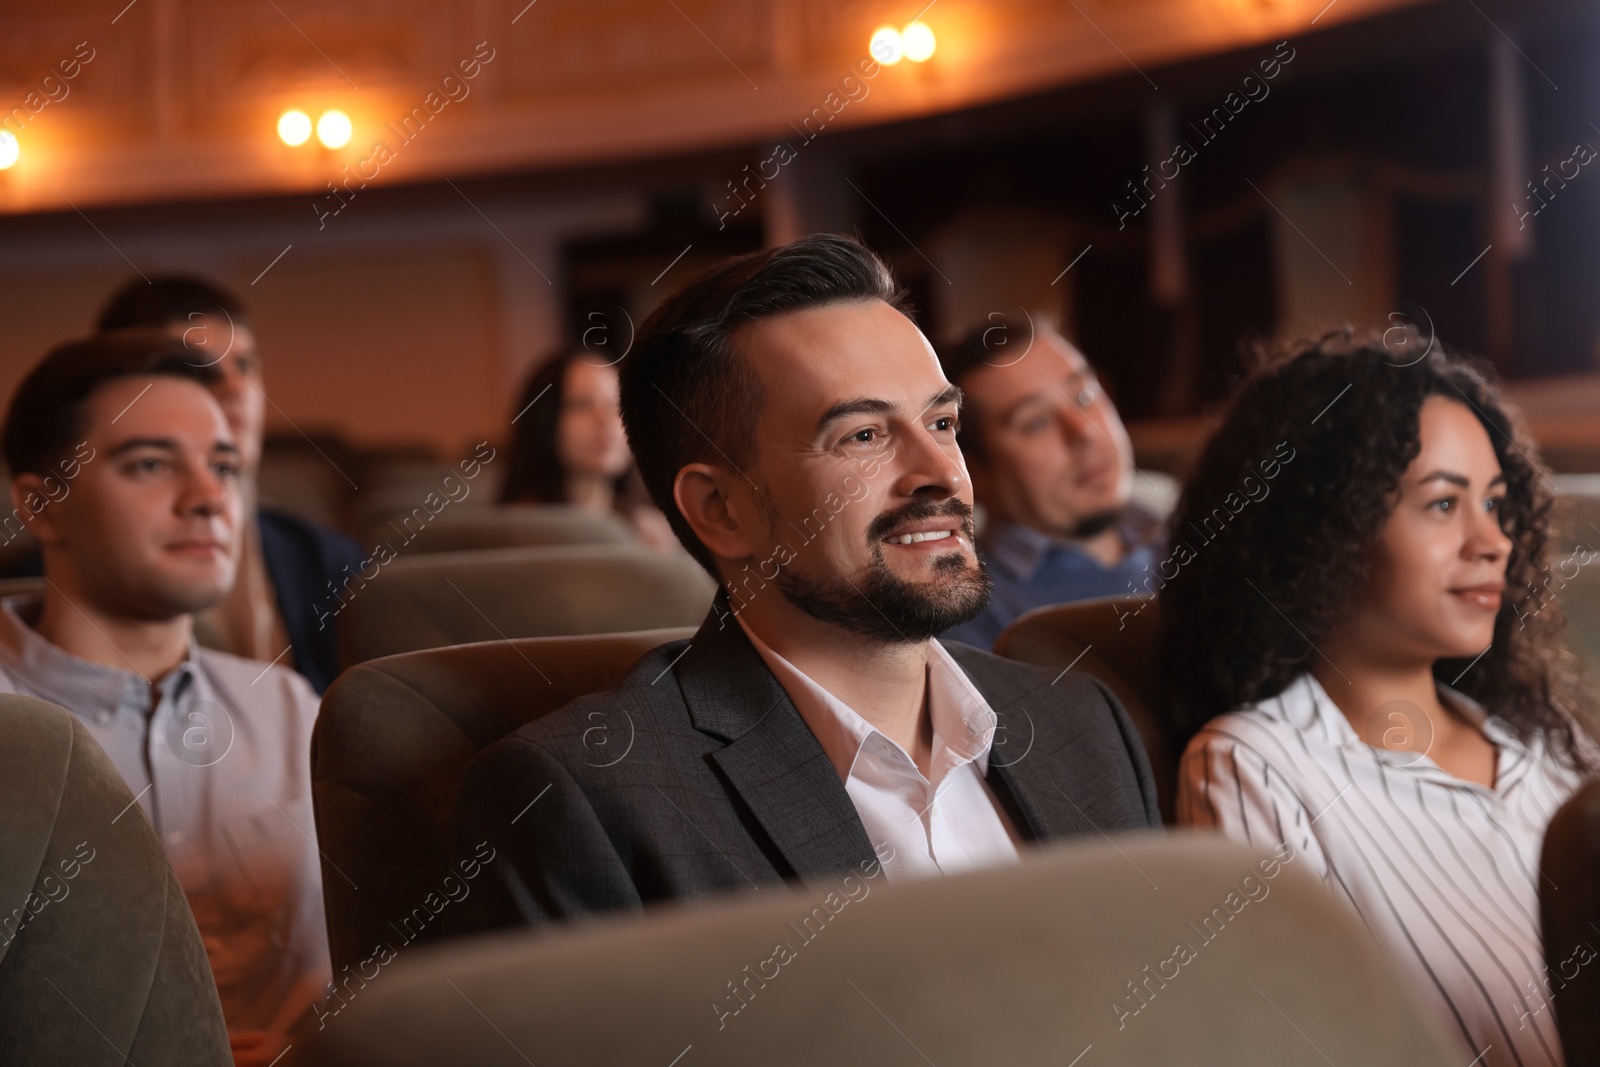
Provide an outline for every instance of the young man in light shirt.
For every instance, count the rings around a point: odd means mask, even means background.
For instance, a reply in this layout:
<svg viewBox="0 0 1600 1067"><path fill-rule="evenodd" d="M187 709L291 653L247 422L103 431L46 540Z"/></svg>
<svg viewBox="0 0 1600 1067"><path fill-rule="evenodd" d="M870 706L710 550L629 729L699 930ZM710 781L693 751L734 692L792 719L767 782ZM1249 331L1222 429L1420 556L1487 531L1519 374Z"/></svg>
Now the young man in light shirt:
<svg viewBox="0 0 1600 1067"><path fill-rule="evenodd" d="M78 716L115 763L164 845L204 940L239 1065L267 1065L284 1050L286 1032L326 985L329 970L310 794L308 751L318 701L304 679L289 670L201 648L192 639L192 615L219 601L235 577L241 520L240 451L209 387L216 374L166 331L114 331L56 348L24 379L11 400L3 435L12 504L41 545L46 583L42 597L14 596L0 602L0 690L50 700Z"/></svg>
<svg viewBox="0 0 1600 1067"><path fill-rule="evenodd" d="M888 269L850 238L819 236L728 261L675 293L647 322L622 369L623 418L645 482L682 541L722 587L698 634L647 653L617 688L581 699L489 747L471 766L457 806L458 843L492 841L500 856L457 919L457 929L546 924L596 912L791 880L824 883L853 872L895 880L1010 861L1027 842L1159 825L1153 784L1136 734L1109 691L1080 673L1063 676L934 638L983 608L989 580L972 547L972 491L956 438L961 398L904 308ZM595 726L632 746L595 748Z"/></svg>

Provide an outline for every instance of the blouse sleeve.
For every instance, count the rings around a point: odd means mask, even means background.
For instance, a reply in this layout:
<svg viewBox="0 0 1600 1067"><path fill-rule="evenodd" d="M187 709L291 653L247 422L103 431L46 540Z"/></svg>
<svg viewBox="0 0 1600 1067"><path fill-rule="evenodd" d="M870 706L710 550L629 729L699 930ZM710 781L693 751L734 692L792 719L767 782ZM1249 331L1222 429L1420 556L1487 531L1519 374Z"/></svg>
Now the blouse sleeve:
<svg viewBox="0 0 1600 1067"><path fill-rule="evenodd" d="M1213 830L1239 842L1270 850L1287 843L1326 884L1330 878L1329 866L1299 789L1255 746L1231 734L1208 727L1190 742L1180 762L1176 814L1179 825L1204 830Z"/></svg>

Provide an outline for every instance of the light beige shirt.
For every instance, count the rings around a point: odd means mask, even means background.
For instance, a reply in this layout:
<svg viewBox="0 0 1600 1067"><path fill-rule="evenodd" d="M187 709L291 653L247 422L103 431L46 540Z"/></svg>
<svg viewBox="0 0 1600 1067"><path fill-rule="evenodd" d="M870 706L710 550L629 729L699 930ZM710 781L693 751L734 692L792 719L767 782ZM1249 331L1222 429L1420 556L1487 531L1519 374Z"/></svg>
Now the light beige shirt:
<svg viewBox="0 0 1600 1067"><path fill-rule="evenodd" d="M997 722L993 709L937 640L928 642L927 705L933 728L932 759L927 777L899 745L769 647L740 619L741 626L816 738L841 779L875 850L890 845L893 858L883 859L883 870L890 880L949 873L1016 860L1019 835L984 780Z"/></svg>
<svg viewBox="0 0 1600 1067"><path fill-rule="evenodd" d="M319 700L306 682L291 671L191 645L188 658L153 689L138 673L76 658L39 635L25 620L37 617L38 598L13 596L0 601L0 691L37 697L62 706L79 718L116 766L162 842L201 932L229 1029L283 1031L322 993L330 974L309 778L309 744Z"/></svg>

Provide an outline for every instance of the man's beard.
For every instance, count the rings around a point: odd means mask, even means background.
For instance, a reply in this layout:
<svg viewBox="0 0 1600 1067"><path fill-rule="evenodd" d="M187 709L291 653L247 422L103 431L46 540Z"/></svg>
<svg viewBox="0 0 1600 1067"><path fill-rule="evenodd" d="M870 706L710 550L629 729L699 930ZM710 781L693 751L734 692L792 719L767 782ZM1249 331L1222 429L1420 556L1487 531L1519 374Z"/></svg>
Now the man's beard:
<svg viewBox="0 0 1600 1067"><path fill-rule="evenodd" d="M1115 508L1085 516L1075 525L1068 536L1068 540L1084 540L1097 536L1117 524L1122 517L1123 512L1121 508Z"/></svg>
<svg viewBox="0 0 1600 1067"><path fill-rule="evenodd" d="M981 557L970 570L963 552L941 554L934 562L935 579L927 583L908 582L894 574L885 560L883 538L905 523L952 516L961 520L961 534L972 545L974 532L972 507L955 498L942 504L918 500L874 520L866 534L872 555L865 577L857 583L841 576L818 580L783 568L772 581L789 601L810 616L864 638L886 644L922 642L977 616L987 604L994 583Z"/></svg>

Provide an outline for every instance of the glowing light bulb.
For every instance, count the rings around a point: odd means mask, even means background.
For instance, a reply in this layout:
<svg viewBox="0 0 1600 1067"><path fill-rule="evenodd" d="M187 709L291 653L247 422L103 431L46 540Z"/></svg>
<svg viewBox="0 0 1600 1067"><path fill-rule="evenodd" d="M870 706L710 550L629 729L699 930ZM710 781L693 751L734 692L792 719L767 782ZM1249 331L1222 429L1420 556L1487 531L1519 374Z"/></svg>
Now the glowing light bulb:
<svg viewBox="0 0 1600 1067"><path fill-rule="evenodd" d="M934 54L936 47L935 35L929 26L921 22L913 22L904 28L900 36L902 49L906 58L918 63L925 62Z"/></svg>
<svg viewBox="0 0 1600 1067"><path fill-rule="evenodd" d="M869 51L873 58L882 65L895 65L904 57L904 47L900 31L891 26L883 26L874 31L870 40Z"/></svg>
<svg viewBox="0 0 1600 1067"><path fill-rule="evenodd" d="M278 136L288 146L298 146L304 144L312 134L312 123L310 118L305 112L298 110L288 110L283 113L278 121L277 128Z"/></svg>
<svg viewBox="0 0 1600 1067"><path fill-rule="evenodd" d="M342 148L350 142L353 132L353 128L350 118L343 112L336 109L324 112L318 120L316 130L318 138L323 145L331 149Z"/></svg>
<svg viewBox="0 0 1600 1067"><path fill-rule="evenodd" d="M18 160L20 155L20 147L15 135L8 130L0 130L0 170L10 169Z"/></svg>

